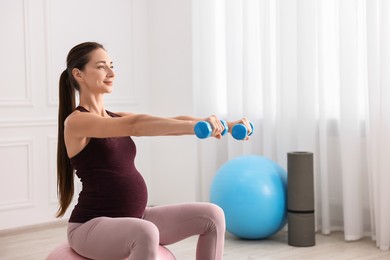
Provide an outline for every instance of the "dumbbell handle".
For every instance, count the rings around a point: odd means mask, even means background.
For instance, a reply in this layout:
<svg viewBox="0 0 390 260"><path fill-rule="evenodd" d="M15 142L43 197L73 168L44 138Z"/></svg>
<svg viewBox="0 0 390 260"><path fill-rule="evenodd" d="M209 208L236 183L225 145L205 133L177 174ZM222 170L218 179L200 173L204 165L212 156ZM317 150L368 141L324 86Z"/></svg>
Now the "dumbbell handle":
<svg viewBox="0 0 390 260"><path fill-rule="evenodd" d="M234 138L238 140L242 140L246 138L246 137L252 135L254 128L253 124L250 121L250 125L252 129L248 136L248 130L247 127L243 124L238 124L234 125L232 129L232 133L231 133Z"/></svg>
<svg viewBox="0 0 390 260"><path fill-rule="evenodd" d="M212 128L209 122L205 121L200 121L195 125L194 130L195 133L198 138L203 139L210 137L212 132ZM226 134L228 131L228 126L226 121L224 120L220 120L225 129L223 130L221 134L222 136Z"/></svg>

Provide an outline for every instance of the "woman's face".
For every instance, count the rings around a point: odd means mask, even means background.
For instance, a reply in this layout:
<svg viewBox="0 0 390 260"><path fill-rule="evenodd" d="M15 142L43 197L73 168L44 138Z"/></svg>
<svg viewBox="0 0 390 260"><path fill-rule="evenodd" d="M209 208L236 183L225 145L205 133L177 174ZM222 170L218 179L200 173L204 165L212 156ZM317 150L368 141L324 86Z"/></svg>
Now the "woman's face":
<svg viewBox="0 0 390 260"><path fill-rule="evenodd" d="M115 74L113 70L113 66L112 62L110 58L105 50L99 48L90 53L90 61L86 65L83 71L79 71L81 77L78 77L80 86L86 87L90 92L95 93L103 94L104 93L111 93Z"/></svg>

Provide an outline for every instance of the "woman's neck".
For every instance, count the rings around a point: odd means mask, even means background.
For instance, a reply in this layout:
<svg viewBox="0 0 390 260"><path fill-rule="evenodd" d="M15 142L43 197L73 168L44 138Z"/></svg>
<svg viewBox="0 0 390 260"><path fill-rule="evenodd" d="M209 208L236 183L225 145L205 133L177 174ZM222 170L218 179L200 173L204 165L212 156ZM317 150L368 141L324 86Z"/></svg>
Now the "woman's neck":
<svg viewBox="0 0 390 260"><path fill-rule="evenodd" d="M83 107L89 111L91 113L93 113L105 117L103 116L107 116L107 114L104 107L103 96L104 95L102 95L98 97L92 96L86 97L80 96L80 100L79 105Z"/></svg>

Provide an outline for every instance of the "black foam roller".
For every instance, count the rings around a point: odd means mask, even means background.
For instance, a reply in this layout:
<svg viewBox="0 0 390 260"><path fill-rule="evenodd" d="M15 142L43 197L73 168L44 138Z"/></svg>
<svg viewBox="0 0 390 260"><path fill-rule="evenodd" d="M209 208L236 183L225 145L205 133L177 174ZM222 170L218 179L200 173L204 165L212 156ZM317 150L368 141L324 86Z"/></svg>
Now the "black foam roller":
<svg viewBox="0 0 390 260"><path fill-rule="evenodd" d="M288 228L288 244L293 246L306 247L315 245L315 232L314 191L313 152L290 152L288 155L288 183L287 188Z"/></svg>
<svg viewBox="0 0 390 260"><path fill-rule="evenodd" d="M315 217L314 213L294 213L288 212L287 217L288 215L288 244L292 246L301 247L309 247L315 245Z"/></svg>
<svg viewBox="0 0 390 260"><path fill-rule="evenodd" d="M314 211L314 195L313 162L313 153L307 152L289 152L288 157L288 209L295 211Z"/></svg>

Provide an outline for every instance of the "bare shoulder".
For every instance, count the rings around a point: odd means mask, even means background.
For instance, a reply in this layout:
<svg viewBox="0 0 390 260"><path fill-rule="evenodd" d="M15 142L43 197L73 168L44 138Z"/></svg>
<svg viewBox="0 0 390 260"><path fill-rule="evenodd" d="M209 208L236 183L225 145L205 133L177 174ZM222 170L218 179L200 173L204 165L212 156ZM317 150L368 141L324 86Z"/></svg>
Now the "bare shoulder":
<svg viewBox="0 0 390 260"><path fill-rule="evenodd" d="M82 120L92 114L88 113L84 113L80 111L76 110L75 110L66 118L64 123L65 129L72 127L75 123L82 122Z"/></svg>
<svg viewBox="0 0 390 260"><path fill-rule="evenodd" d="M82 112L78 110L74 110L71 114L69 114L65 121L66 122L70 119L82 113Z"/></svg>
<svg viewBox="0 0 390 260"><path fill-rule="evenodd" d="M72 125L72 120L73 122L76 118L77 120L77 115L81 113L80 111L76 110L74 111L69 115L67 117L64 122L65 129L69 128L70 125Z"/></svg>
<svg viewBox="0 0 390 260"><path fill-rule="evenodd" d="M97 120L99 120L100 117L94 114L90 113L81 112L77 110L75 110L65 119L64 126L65 133L71 134L73 133L77 133L77 135L82 132L81 129L87 129L92 126L96 124Z"/></svg>

